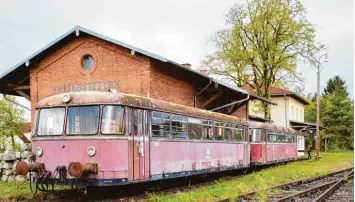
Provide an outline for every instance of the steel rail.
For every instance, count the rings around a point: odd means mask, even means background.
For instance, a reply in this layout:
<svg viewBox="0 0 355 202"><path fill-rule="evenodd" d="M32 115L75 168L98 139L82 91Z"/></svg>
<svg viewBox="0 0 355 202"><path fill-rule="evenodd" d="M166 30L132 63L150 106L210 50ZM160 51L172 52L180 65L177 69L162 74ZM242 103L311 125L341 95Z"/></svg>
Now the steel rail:
<svg viewBox="0 0 355 202"><path fill-rule="evenodd" d="M332 186L330 187L315 199L311 202L316 202L320 201L324 199L331 194L338 188L339 188L340 184L341 184L347 179L350 177L353 177L354 173L354 169L350 172L343 178L337 182Z"/></svg>
<svg viewBox="0 0 355 202"><path fill-rule="evenodd" d="M321 176L305 178L298 180L296 180L289 182L279 184L265 189L241 194L236 197L237 200L243 198L247 200L248 200L249 196L252 195L256 194L258 192L264 191L266 190L278 188L287 186L292 185L305 183L306 182L319 180L330 176L338 174L344 172L350 171L354 169L354 167L350 167L352 168L344 169L330 173ZM222 198L224 199L220 199L213 201L216 202L227 202L231 200L228 198ZM334 182L333 182L331 183L336 183Z"/></svg>
<svg viewBox="0 0 355 202"><path fill-rule="evenodd" d="M304 195L308 193L310 193L323 188L326 187L330 186L337 183L337 181L334 181L330 182L316 186L316 187L311 188L304 191L299 192L282 198L280 199L275 200L274 202L283 202L294 198L300 196Z"/></svg>

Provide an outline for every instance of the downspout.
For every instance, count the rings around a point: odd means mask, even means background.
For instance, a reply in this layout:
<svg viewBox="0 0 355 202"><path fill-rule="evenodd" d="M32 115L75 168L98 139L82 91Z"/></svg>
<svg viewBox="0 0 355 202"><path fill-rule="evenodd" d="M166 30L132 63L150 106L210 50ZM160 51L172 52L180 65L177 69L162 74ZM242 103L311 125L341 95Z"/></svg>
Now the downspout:
<svg viewBox="0 0 355 202"><path fill-rule="evenodd" d="M230 106L235 104L245 102L243 101L249 100L250 94L247 94L247 97L244 99L230 103L219 107L215 108L211 110L208 111L213 111L223 108Z"/></svg>
<svg viewBox="0 0 355 202"><path fill-rule="evenodd" d="M212 78L209 78L209 84L207 85L199 92L194 96L194 107L196 108L197 97L207 89L212 83Z"/></svg>
<svg viewBox="0 0 355 202"><path fill-rule="evenodd" d="M284 94L285 102L285 119L286 127L288 127L287 113L288 109L287 111L288 107L288 105L286 108L286 102L287 104L286 99L286 94Z"/></svg>
<svg viewBox="0 0 355 202"><path fill-rule="evenodd" d="M28 110L29 111L31 111L31 109L27 107L12 100L7 98L5 93L4 95L3 93L3 96L5 100L14 104Z"/></svg>

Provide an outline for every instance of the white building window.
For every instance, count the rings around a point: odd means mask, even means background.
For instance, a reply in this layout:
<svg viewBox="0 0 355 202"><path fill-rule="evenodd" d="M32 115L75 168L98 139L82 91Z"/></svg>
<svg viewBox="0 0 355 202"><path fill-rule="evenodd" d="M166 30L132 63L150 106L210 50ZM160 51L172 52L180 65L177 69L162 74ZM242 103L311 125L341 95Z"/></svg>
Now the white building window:
<svg viewBox="0 0 355 202"><path fill-rule="evenodd" d="M304 111L300 110L300 116L299 120L302 121L303 121L302 116L303 116L302 112Z"/></svg>

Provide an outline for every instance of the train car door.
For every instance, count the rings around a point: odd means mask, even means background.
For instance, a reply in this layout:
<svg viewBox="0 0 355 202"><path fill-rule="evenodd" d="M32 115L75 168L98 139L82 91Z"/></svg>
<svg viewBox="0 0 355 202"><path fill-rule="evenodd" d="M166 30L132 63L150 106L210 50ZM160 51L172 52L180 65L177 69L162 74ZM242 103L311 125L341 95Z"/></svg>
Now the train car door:
<svg viewBox="0 0 355 202"><path fill-rule="evenodd" d="M140 180L144 179L149 178L149 128L148 119L149 119L147 110L137 109L131 108L128 113L129 137L129 161L131 165L129 168L129 178L133 180Z"/></svg>

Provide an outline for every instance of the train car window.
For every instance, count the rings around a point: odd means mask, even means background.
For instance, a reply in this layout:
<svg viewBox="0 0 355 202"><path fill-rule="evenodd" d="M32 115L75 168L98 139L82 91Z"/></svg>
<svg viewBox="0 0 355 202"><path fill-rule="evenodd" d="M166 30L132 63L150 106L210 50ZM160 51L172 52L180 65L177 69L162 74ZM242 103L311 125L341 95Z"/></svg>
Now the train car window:
<svg viewBox="0 0 355 202"><path fill-rule="evenodd" d="M143 131L144 135L149 135L148 115L148 111L144 110L143 111Z"/></svg>
<svg viewBox="0 0 355 202"><path fill-rule="evenodd" d="M282 142L282 136L278 134L276 134L276 142L280 142L278 143Z"/></svg>
<svg viewBox="0 0 355 202"><path fill-rule="evenodd" d="M252 140L252 142L261 142L261 136L262 138L261 129L259 128L255 128L257 129L253 129Z"/></svg>
<svg viewBox="0 0 355 202"><path fill-rule="evenodd" d="M191 139L201 139L202 137L201 124L201 120L196 118L188 117L188 138Z"/></svg>
<svg viewBox="0 0 355 202"><path fill-rule="evenodd" d="M138 110L139 112L139 124L138 122L139 129L139 133L142 135L144 135L145 130L144 119L144 111L142 110Z"/></svg>
<svg viewBox="0 0 355 202"><path fill-rule="evenodd" d="M39 120L38 127L37 131L38 135L62 135L64 126L65 108L63 107L60 108L49 108L41 109L39 113Z"/></svg>
<svg viewBox="0 0 355 202"><path fill-rule="evenodd" d="M224 124L223 123L215 122L215 127L216 125L215 130L215 139L222 140L224 139L224 126L223 128Z"/></svg>
<svg viewBox="0 0 355 202"><path fill-rule="evenodd" d="M177 138L186 138L187 136L187 118L185 116L177 115L172 114L171 123L171 131L172 137Z"/></svg>
<svg viewBox="0 0 355 202"><path fill-rule="evenodd" d="M249 140L252 141L252 135L253 129L251 128L249 128L248 131Z"/></svg>
<svg viewBox="0 0 355 202"><path fill-rule="evenodd" d="M205 139L209 139L214 140L215 138L215 132L214 121L211 121L205 120L201 123L203 123L202 129L203 134L203 138Z"/></svg>
<svg viewBox="0 0 355 202"><path fill-rule="evenodd" d="M214 140L215 138L215 134L214 127L212 126L208 126L208 134L207 139L209 139Z"/></svg>
<svg viewBox="0 0 355 202"><path fill-rule="evenodd" d="M235 126L234 131L234 139L237 141L243 141L244 139L243 127L237 126Z"/></svg>
<svg viewBox="0 0 355 202"><path fill-rule="evenodd" d="M208 132L209 126L205 125L202 125L202 134L201 132L202 136L202 139L208 139Z"/></svg>
<svg viewBox="0 0 355 202"><path fill-rule="evenodd" d="M156 111L152 112L152 136L158 137L161 136L170 136L170 115L169 113L159 112L154 112Z"/></svg>
<svg viewBox="0 0 355 202"><path fill-rule="evenodd" d="M138 110L132 110L132 116L133 114L132 119L132 131L134 135L138 135L138 131L139 133L138 128L139 128L138 123L138 117L139 119L138 114Z"/></svg>
<svg viewBox="0 0 355 202"><path fill-rule="evenodd" d="M124 107L120 106L110 106L108 105L103 107L102 121L101 126L101 133L104 134L118 134L123 135L124 133L125 120L124 116L125 112Z"/></svg>
<svg viewBox="0 0 355 202"><path fill-rule="evenodd" d="M277 134L273 134L269 133L268 135L269 137L268 141L271 142L277 142ZM268 132L270 132L269 130Z"/></svg>
<svg viewBox="0 0 355 202"><path fill-rule="evenodd" d="M233 131L234 125L232 124L227 123L226 125L225 123L225 133L224 131L225 137L223 137L227 140L233 140Z"/></svg>
<svg viewBox="0 0 355 202"><path fill-rule="evenodd" d="M132 131L133 133L132 128L132 114L133 112L131 108L129 108L128 113L128 134L131 135L132 135Z"/></svg>
<svg viewBox="0 0 355 202"><path fill-rule="evenodd" d="M75 135L79 134L86 135L92 135L97 134L98 130L100 107L98 106L81 106L79 107L69 107L67 118L68 118L67 122L66 133L69 135Z"/></svg>

